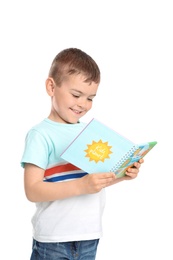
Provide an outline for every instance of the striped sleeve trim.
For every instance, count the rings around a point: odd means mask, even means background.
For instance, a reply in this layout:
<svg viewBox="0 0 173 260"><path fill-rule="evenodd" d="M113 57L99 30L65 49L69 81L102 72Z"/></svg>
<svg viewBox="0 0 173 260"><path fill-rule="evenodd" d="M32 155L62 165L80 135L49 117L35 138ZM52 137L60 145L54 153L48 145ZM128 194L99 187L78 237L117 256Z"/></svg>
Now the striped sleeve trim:
<svg viewBox="0 0 173 260"><path fill-rule="evenodd" d="M53 182L64 181L73 179L80 178L88 174L72 164L68 163L64 164L57 165L46 170L45 173L44 177L44 181L49 182Z"/></svg>
<svg viewBox="0 0 173 260"><path fill-rule="evenodd" d="M45 171L45 175L44 176L46 177L51 175L55 173L60 173L69 171L80 170L79 168L72 164L68 163L66 164L58 165L48 169Z"/></svg>

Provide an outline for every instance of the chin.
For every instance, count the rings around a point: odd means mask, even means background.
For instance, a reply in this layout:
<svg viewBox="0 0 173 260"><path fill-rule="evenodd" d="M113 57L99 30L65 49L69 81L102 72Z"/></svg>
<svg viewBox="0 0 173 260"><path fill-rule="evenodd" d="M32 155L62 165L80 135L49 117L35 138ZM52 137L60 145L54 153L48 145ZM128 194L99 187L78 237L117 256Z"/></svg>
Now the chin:
<svg viewBox="0 0 173 260"><path fill-rule="evenodd" d="M75 124L79 122L79 119L72 119L74 120L70 119L72 120L68 119L67 120L63 120L68 124Z"/></svg>

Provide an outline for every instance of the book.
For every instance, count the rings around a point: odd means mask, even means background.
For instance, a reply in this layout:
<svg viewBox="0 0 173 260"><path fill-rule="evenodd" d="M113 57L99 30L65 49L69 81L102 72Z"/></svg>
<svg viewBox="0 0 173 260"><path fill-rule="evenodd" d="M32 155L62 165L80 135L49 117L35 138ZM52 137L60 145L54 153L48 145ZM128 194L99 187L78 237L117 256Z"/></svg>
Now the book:
<svg viewBox="0 0 173 260"><path fill-rule="evenodd" d="M120 134L103 123L94 118L93 118L76 137L61 154L61 158L69 162L84 171L90 174L92 173L107 172L113 172L119 177L124 177L127 167L133 167L134 162L139 161L139 159L144 157L157 143L157 141L146 142L138 144L136 144Z"/></svg>

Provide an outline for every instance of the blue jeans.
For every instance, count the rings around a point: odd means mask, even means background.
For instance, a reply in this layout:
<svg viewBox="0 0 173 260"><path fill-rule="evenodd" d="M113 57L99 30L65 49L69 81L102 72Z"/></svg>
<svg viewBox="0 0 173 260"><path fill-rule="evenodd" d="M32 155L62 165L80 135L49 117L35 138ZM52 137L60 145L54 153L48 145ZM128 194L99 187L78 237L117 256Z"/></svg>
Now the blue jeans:
<svg viewBox="0 0 173 260"><path fill-rule="evenodd" d="M32 254L30 260L95 260L97 248L99 242L99 238L95 240L77 241L73 242L69 242L51 243L44 243L33 240Z"/></svg>

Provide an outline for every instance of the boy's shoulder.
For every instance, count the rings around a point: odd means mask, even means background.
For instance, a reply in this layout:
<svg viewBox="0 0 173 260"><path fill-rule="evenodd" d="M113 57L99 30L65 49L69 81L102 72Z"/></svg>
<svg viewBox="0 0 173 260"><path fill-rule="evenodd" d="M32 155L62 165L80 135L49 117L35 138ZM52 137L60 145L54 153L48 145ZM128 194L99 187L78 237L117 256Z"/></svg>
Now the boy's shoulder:
<svg viewBox="0 0 173 260"><path fill-rule="evenodd" d="M47 118L46 118L39 122L39 123L34 125L29 131L30 132L34 131L42 133L45 133L51 131L61 131L68 132L72 131L77 132L81 131L86 125L88 123L83 122L79 122L75 124L68 124L56 122L51 120Z"/></svg>

